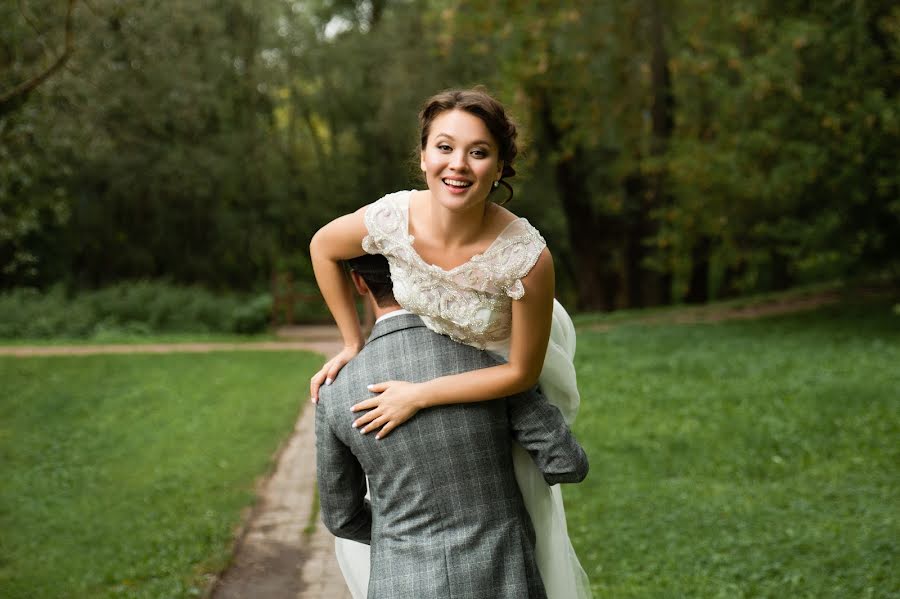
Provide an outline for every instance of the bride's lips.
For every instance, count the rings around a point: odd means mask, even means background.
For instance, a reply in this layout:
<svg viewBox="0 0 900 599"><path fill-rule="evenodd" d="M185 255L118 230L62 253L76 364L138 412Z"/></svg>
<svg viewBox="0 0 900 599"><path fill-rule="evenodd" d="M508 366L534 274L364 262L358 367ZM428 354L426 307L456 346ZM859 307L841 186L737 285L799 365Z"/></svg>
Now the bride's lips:
<svg viewBox="0 0 900 599"><path fill-rule="evenodd" d="M441 178L441 180L444 186L451 194L460 194L465 193L468 189L472 187L473 183L472 181L465 179L449 177ZM466 185L458 185L463 182ZM453 184L457 182L457 186Z"/></svg>

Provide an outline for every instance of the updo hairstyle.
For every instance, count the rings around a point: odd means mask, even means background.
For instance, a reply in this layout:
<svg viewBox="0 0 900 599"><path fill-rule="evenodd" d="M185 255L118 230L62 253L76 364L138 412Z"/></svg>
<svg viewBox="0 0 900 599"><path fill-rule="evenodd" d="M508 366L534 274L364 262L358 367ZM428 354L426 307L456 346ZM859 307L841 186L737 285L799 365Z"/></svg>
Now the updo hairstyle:
<svg viewBox="0 0 900 599"><path fill-rule="evenodd" d="M512 199L514 193L512 187L505 179L512 177L517 173L512 164L518 152L516 141L517 131L515 123L511 120L502 104L486 92L482 86L465 90L449 90L438 93L427 100L419 115L421 138L421 150L425 149L433 120L442 113L452 110L462 110L474 115L483 121L498 145L498 155L503 164L500 182L508 191L509 195L500 205L504 204ZM490 195L493 195L497 188L492 188Z"/></svg>

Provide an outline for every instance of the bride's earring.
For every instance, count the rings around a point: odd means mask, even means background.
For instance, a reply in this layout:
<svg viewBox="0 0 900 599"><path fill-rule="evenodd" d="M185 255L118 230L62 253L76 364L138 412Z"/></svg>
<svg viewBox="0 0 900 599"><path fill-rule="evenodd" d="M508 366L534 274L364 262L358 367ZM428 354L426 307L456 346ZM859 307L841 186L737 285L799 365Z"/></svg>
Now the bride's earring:
<svg viewBox="0 0 900 599"><path fill-rule="evenodd" d="M499 186L499 180L497 180L493 183L493 187L496 188Z"/></svg>

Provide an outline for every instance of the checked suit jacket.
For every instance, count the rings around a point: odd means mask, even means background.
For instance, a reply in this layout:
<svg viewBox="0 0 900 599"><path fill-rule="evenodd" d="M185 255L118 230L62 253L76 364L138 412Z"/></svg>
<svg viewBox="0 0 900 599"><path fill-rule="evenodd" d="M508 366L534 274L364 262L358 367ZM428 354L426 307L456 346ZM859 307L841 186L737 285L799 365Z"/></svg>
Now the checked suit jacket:
<svg viewBox="0 0 900 599"><path fill-rule="evenodd" d="M428 330L416 315L402 314L377 323L364 349L340 371L332 386L322 386L316 415L317 473L322 519L332 534L371 545L371 573L367 595L371 599L503 599L542 598L546 596L534 558L534 531L513 473L512 440L517 441L528 451L549 484L583 481L588 469L587 457L565 424L561 413L536 390L505 399L423 409L385 438L377 441L372 432L364 436L350 425L360 414L349 411L352 405L372 395L365 385L386 380L426 381L441 376L497 365L496 357ZM372 503L365 500L367 475Z"/></svg>

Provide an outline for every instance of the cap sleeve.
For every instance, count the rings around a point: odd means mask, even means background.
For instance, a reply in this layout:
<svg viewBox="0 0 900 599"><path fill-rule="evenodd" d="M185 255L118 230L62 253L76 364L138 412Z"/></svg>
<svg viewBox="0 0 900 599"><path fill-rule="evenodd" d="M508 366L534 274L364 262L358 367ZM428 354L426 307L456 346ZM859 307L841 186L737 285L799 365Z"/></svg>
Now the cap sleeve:
<svg viewBox="0 0 900 599"><path fill-rule="evenodd" d="M367 207L364 217L364 221L368 234L362 239L362 247L368 254L381 254L387 257L394 255L399 248L409 244L407 211L408 207L409 191L404 191L386 195Z"/></svg>
<svg viewBox="0 0 900 599"><path fill-rule="evenodd" d="M515 300L521 299L525 292L521 279L525 277L535 265L546 245L545 241L536 228L531 225L526 219L520 218L507 229L499 241L496 270L500 275L498 283L501 289L511 298Z"/></svg>

